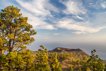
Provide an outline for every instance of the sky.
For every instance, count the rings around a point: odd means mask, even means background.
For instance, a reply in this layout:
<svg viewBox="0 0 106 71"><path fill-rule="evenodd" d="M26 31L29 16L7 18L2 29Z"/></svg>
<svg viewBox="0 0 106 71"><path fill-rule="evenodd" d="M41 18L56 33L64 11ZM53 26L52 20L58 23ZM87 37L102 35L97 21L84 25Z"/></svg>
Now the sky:
<svg viewBox="0 0 106 71"><path fill-rule="evenodd" d="M12 5L18 7L20 10L21 8L21 14L22 12L23 16L28 17L28 23L32 25L35 30L37 31L37 35L35 35L35 41L31 44L29 46L30 49L33 50L37 50L41 44L48 48L49 49L53 49L57 47L77 48L79 48L83 50L88 53L90 53L91 50L96 49L98 53L99 56L105 59L106 59L106 21L106 0L0 0L0 10L10 5Z"/></svg>

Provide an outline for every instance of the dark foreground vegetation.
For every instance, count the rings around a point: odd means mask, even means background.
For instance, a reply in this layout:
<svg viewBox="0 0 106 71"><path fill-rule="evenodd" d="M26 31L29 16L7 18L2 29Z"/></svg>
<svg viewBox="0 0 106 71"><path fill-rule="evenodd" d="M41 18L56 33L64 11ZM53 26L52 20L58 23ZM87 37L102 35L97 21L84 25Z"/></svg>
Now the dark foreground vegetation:
<svg viewBox="0 0 106 71"><path fill-rule="evenodd" d="M48 51L45 47L41 45L41 49L37 50L39 51L34 51L36 52L27 49L27 45L34 41L33 35L34 35L37 33L33 30L32 25L28 24L27 20L29 19L27 17L23 17L18 8L13 6L9 6L4 9L0 11L0 71L106 71L106 65L103 61L102 59L101 59L95 54L96 50L91 51L91 55L90 56L83 52L82 50L78 49L73 49L57 48L51 51Z"/></svg>

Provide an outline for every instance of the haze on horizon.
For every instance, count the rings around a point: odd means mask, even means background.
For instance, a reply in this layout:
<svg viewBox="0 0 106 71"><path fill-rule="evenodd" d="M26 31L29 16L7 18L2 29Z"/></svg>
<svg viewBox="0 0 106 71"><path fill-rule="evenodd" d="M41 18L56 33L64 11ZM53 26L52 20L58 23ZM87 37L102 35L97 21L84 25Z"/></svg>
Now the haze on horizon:
<svg viewBox="0 0 106 71"><path fill-rule="evenodd" d="M76 48L80 48L84 50L89 53L92 49L96 49L98 53L102 58L106 59L106 21L106 0L1 0L0 5L0 10L10 5L13 5L21 9L22 14L30 19L27 21L32 25L37 32L37 34L35 37L35 42L30 45L30 49L35 50L37 50L41 44L45 45L48 49L52 49L56 47L61 47Z"/></svg>

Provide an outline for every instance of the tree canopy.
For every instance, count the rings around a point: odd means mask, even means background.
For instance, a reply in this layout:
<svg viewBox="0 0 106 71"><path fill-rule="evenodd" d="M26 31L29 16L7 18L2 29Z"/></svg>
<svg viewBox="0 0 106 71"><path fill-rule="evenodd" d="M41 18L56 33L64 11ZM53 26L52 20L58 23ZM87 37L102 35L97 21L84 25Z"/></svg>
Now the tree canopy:
<svg viewBox="0 0 106 71"><path fill-rule="evenodd" d="M32 42L33 41L34 41L33 35L36 34L36 33L32 27L33 26L28 23L28 18L21 15L23 14L20 13L20 9L16 8L18 7L10 6L9 6L1 10L0 15L0 40L2 49L4 49L8 50L8 52L14 51L15 50L19 50L23 48L26 48L26 45Z"/></svg>

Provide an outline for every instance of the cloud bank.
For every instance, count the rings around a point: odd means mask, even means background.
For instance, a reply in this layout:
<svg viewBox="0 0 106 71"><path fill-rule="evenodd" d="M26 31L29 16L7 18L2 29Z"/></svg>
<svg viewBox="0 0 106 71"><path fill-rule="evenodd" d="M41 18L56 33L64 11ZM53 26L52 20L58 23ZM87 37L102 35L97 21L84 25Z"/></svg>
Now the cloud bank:
<svg viewBox="0 0 106 71"><path fill-rule="evenodd" d="M92 33L96 33L101 31L101 30L105 28L102 26L97 26L99 27L95 26L95 27L91 25L94 23L90 22L88 15L89 17L89 9L86 8L86 5L85 7L82 0L60 0L59 2L63 4L65 7L65 9L62 9L61 12L60 11L60 9L52 4L50 1L51 0L35 0L27 1L29 2L22 0L24 1L20 0L16 0L17 3L23 8L24 8L25 12L24 10L23 13L24 15L29 17L29 23L33 25L35 27L39 29L53 30L58 29L59 31L59 28L68 30L72 30L76 31L72 33L79 34ZM58 17L58 19L55 17L53 16L57 13L60 13L60 15L61 15L62 12L65 15L64 17L59 19ZM100 4L101 7L104 8L105 8L105 4L106 2L104 1L103 0ZM90 5L94 7L95 6L98 4L96 4L94 5L94 3L92 2L88 2L91 4L93 4L93 5ZM56 20L50 21L49 23L49 19L51 20L52 18ZM73 15L77 20L73 19L72 17ZM71 16L67 18L67 15L72 15L72 16ZM86 17L88 17L86 21L84 18ZM83 20L81 21L77 21L79 20ZM54 21L56 22L54 23L53 21Z"/></svg>
<svg viewBox="0 0 106 71"><path fill-rule="evenodd" d="M54 4L50 2L55 0L26 0L28 1L22 0L17 0L15 1L11 1L5 2L7 1L2 1L1 8L5 6L11 5L11 4L15 5L20 8L23 15L28 17L29 18L28 22L32 25L33 25L33 27L39 30L39 29L48 30L56 30L58 31L62 29L64 32L64 30L68 30L69 31L73 33L71 34L88 34L97 33L101 33L101 32L106 30L106 19L105 21L106 15L105 16L106 12L106 1L104 0L99 0L95 1L91 0L58 0L58 2L60 3L56 5L58 6L53 5L57 2L56 0ZM59 5L60 4L64 5L62 7L64 6L64 8L62 8L58 7ZM56 32L53 34L55 35L55 33L60 33Z"/></svg>

